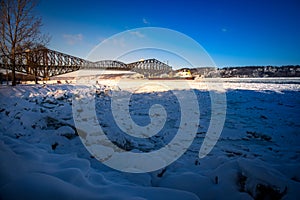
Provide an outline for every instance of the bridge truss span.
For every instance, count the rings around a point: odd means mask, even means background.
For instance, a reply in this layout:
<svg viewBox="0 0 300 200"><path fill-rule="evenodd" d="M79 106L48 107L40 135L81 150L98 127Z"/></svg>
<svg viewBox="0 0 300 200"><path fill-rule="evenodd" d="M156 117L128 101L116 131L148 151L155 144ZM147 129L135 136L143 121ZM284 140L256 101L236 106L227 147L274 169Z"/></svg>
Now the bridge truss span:
<svg viewBox="0 0 300 200"><path fill-rule="evenodd" d="M164 63L156 59L146 59L148 60L144 60L136 62L135 62L128 64L128 68L129 67L131 71L135 71L135 72L143 74L147 76L157 76L162 74L166 74L172 71L172 67L171 67Z"/></svg>
<svg viewBox="0 0 300 200"><path fill-rule="evenodd" d="M37 76L37 77L46 78L79 70L83 66L88 66L92 64L92 62L87 61L83 59L73 56L56 51L48 49L39 49L31 51L29 50L15 55L15 70L18 72L24 73ZM12 59L7 56L2 55L0 64L0 68L12 70L13 66Z"/></svg>
<svg viewBox="0 0 300 200"><path fill-rule="evenodd" d="M0 68L10 70L15 69L15 71L32 75L46 79L51 77L79 70L80 69L91 69L95 70L99 69L120 70L128 70L143 74L147 77L152 76L157 76L172 71L172 68L166 64L155 59L150 59L126 64L120 61L114 60L105 60L94 62L88 61L84 59L73 56L56 51L45 48L40 49L32 50L27 50L23 52L15 54L14 60L12 57L3 55L0 56Z"/></svg>
<svg viewBox="0 0 300 200"><path fill-rule="evenodd" d="M93 64L89 66L83 67L83 69L104 69L121 70L130 70L126 64L122 62L115 60L103 60L95 62Z"/></svg>

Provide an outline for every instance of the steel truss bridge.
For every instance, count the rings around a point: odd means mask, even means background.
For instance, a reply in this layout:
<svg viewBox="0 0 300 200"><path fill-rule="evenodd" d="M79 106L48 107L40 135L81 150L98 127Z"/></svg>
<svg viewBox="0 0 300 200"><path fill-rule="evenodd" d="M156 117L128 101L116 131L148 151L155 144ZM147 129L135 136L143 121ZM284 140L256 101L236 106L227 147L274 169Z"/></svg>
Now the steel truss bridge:
<svg viewBox="0 0 300 200"><path fill-rule="evenodd" d="M172 68L166 64L155 59L150 59L127 64L119 61L113 60L106 60L95 62L88 61L74 56L69 55L56 51L44 48L46 49L31 50L33 51L28 50L24 52L16 54L15 59L15 71L18 72L24 73L45 79L49 79L51 77L83 69L104 70L102 69L119 70L128 70L143 74L148 77L151 76L157 76L172 71ZM2 55L0 58L0 68L4 69L13 70L13 62L5 56Z"/></svg>

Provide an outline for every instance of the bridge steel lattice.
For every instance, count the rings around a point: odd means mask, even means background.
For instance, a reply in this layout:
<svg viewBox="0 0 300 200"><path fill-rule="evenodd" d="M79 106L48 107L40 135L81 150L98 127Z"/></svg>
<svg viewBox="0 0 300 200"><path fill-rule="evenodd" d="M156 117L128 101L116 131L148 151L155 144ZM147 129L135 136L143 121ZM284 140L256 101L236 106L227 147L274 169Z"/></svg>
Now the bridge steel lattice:
<svg viewBox="0 0 300 200"><path fill-rule="evenodd" d="M119 61L113 60L101 60L103 61L98 61L93 63L92 65L87 65L89 66L82 67L82 69L104 69L121 70L130 70L130 68L124 63Z"/></svg>
<svg viewBox="0 0 300 200"><path fill-rule="evenodd" d="M89 61L73 56L56 51L45 48L44 49L32 50L28 50L24 52L16 54L15 61L15 71L28 74L47 79L47 78L79 70L80 69L91 69L95 70L100 69L123 70L128 70L140 73L146 76L157 76L172 71L172 68L166 64L155 59L150 59L126 64L122 62L114 60L105 60L94 62ZM0 58L0 68L4 69L13 70L13 64L9 58L2 55Z"/></svg>
<svg viewBox="0 0 300 200"><path fill-rule="evenodd" d="M28 51L16 54L15 61L15 70L18 72L24 73L37 76L37 77L46 78L79 70L81 67L86 66L93 64L93 63L77 57L69 55L56 51L48 49L38 49L40 50ZM4 56L1 56L0 67L4 69L12 70L13 64L10 59Z"/></svg>
<svg viewBox="0 0 300 200"><path fill-rule="evenodd" d="M172 67L171 67L164 63L156 59L146 59L148 60L144 60L135 62L128 64L127 65L131 71L136 71L134 72L140 73L147 76L157 76L163 74L170 73L168 72L172 71Z"/></svg>

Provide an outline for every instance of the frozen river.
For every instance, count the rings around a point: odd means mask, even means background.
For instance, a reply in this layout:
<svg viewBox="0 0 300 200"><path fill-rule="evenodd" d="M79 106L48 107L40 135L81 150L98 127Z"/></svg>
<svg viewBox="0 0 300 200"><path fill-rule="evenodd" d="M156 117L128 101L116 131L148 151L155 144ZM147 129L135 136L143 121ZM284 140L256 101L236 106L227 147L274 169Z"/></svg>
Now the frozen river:
<svg viewBox="0 0 300 200"><path fill-rule="evenodd" d="M19 85L15 87L0 86L0 178L1 199L35 198L51 199L55 197L70 199L222 199L295 199L299 196L300 178L300 87L298 77L289 79L203 79L195 81L160 81L138 80L99 80L98 85L92 83L88 86L54 84L44 85ZM105 141L88 140L90 133L86 131L87 136L82 140L83 130L93 130L97 126L101 126L109 140L123 150L139 154L157 151L171 144L179 129L192 134L191 130L195 130L195 137L179 158L160 169L142 173L130 173L108 167L96 154L91 154L83 144L88 141L91 147ZM208 135L209 127L218 125L211 122L214 115L224 117L224 123L220 121L222 128L216 143L205 157L199 158L199 151ZM157 123L157 127L161 126L157 135L141 138L137 137L140 129L126 125L133 123L139 127L144 127L152 123ZM91 105L95 112L97 121L91 122L83 109L75 106L76 100ZM157 166L168 159L162 156L160 160L146 161L138 167ZM120 100L130 92L131 95L127 105L129 116L122 112L123 107ZM79 120L89 122L87 128L78 126L73 119L77 112L82 116ZM129 166L133 160L119 159L118 166ZM95 95L95 91L104 90L105 86L114 90ZM189 126L180 125L186 114ZM160 111L161 107L153 107L153 113L149 112L153 105L161 105L165 111ZM191 99L191 93L196 98L197 106ZM112 150L108 147L105 152L109 154ZM114 96L114 92L124 96ZM214 98L220 94L222 98ZM88 101L91 96L94 101Z"/></svg>

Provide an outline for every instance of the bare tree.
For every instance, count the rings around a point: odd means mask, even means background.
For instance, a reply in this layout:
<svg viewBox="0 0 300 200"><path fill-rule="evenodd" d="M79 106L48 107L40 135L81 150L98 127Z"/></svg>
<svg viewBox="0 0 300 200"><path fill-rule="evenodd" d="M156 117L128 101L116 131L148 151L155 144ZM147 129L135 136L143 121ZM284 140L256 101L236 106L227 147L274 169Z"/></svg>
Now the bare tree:
<svg viewBox="0 0 300 200"><path fill-rule="evenodd" d="M15 74L16 64L16 55L25 51L26 50L34 49L38 48L42 46L46 46L50 39L48 35L45 35L40 32L40 28L42 24L41 18L36 16L33 9L37 6L37 1L33 0L0 0L0 32L1 36L0 41L0 49L2 56L6 57L6 58L12 66L12 86L16 85L16 78Z"/></svg>

